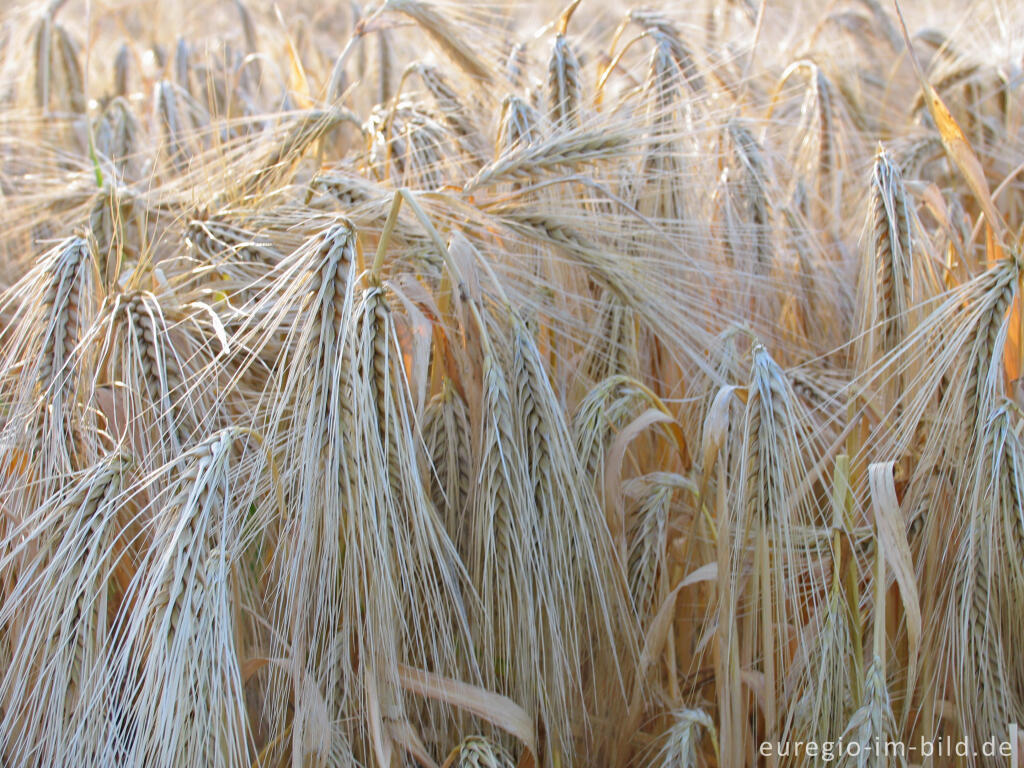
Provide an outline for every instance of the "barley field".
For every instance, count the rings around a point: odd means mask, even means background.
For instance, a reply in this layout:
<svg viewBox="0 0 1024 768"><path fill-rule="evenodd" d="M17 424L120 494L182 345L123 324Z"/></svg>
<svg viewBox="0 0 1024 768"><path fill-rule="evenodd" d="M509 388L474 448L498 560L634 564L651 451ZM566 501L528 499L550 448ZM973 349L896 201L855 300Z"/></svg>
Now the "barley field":
<svg viewBox="0 0 1024 768"><path fill-rule="evenodd" d="M11 0L0 11L0 766L488 768L1018 765L1024 711L1024 315L1020 312L1024 213L1024 11L1010 0L696 0L690 3L409 0L349 1Z"/></svg>

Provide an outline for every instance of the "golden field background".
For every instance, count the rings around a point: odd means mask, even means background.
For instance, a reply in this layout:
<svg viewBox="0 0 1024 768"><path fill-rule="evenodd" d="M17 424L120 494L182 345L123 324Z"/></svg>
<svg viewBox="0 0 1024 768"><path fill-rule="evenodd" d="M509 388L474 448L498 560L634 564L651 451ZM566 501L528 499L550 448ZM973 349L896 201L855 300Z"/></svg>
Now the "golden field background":
<svg viewBox="0 0 1024 768"><path fill-rule="evenodd" d="M1024 15L1012 2L908 3L901 9L881 1L633 3L283 2L71 2L9 4L0 20L0 766L487 766L1008 765L1005 757L923 757L909 748L926 740L1007 741L1024 718L1024 466L1020 233L1024 208ZM802 749L766 757L761 743L857 744L831 758ZM904 757L877 753L885 741L907 745Z"/></svg>

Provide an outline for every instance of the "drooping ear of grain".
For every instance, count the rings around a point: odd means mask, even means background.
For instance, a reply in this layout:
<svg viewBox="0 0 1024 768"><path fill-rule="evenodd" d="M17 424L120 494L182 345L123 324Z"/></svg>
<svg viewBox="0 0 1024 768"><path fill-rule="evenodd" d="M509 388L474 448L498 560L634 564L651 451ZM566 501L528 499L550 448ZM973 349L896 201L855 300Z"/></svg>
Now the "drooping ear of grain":
<svg viewBox="0 0 1024 768"><path fill-rule="evenodd" d="M42 313L40 330L42 334L42 352L38 370L38 382L46 389L56 386L58 391L67 391L67 367L85 320L86 308L81 305L89 300L88 294L92 275L89 243L81 237L73 237L62 244L52 260L45 291L42 297Z"/></svg>
<svg viewBox="0 0 1024 768"><path fill-rule="evenodd" d="M183 37L179 37L176 43L175 48L173 62L173 72L176 83L184 92L191 93L192 89L191 76L190 53L189 47L187 42Z"/></svg>
<svg viewBox="0 0 1024 768"><path fill-rule="evenodd" d="M85 111L85 98L82 67L79 57L78 47L73 41L67 29L61 24L54 21L52 14L47 13L38 21L33 41L33 57L35 66L34 93L37 106L48 112L55 106L58 112L81 113Z"/></svg>
<svg viewBox="0 0 1024 768"><path fill-rule="evenodd" d="M980 416L992 405L995 394L1002 388L1001 374L1002 348L1005 343L1009 307L1019 293L1020 277L1020 264L1017 256L1013 255L985 274L984 285L978 285L982 293L976 310L974 326L966 345L968 374L964 395L966 410L965 426L969 429L978 429Z"/></svg>
<svg viewBox="0 0 1024 768"><path fill-rule="evenodd" d="M518 43L514 45L509 53L506 65L506 76L510 83L518 89L522 88L524 75L529 62L529 55L525 43Z"/></svg>
<svg viewBox="0 0 1024 768"><path fill-rule="evenodd" d="M52 66L52 56L53 40L52 19L49 15L45 15L38 21L33 39L33 61L35 69L34 86L34 94L36 106L48 110L50 100L51 82L53 77Z"/></svg>
<svg viewBox="0 0 1024 768"><path fill-rule="evenodd" d="M652 36L659 51L664 47L671 56L685 80L686 85L697 94L705 93L707 86L704 77L699 68L694 50L684 38L679 26L671 17L657 10L643 9L631 9L628 13L629 20L640 26Z"/></svg>
<svg viewBox="0 0 1024 768"><path fill-rule="evenodd" d="M136 155L139 144L139 135L140 131L137 117L127 101L122 97L117 97L110 102L104 110L95 129L95 151L100 158L109 158L117 171L128 178L132 178L134 170L138 163Z"/></svg>
<svg viewBox="0 0 1024 768"><path fill-rule="evenodd" d="M796 491L806 475L806 448L812 445L806 434L806 416L780 367L760 343L754 349L742 429L731 435L741 444L729 447L727 457L736 463L734 476L719 497L719 526L727 526L729 533L719 543L719 568L728 567L731 583L722 596L724 616L722 640L725 647L757 659L766 690L775 691L764 711L764 730L757 737L771 741L779 737L785 724L777 705L788 700L785 692L792 683L785 672L794 662L792 653L809 654L803 639L797 640L797 650L788 642L785 627L790 623L793 606L788 598L801 580L808 579L816 586L809 594L810 608L819 609L825 592L821 574L802 564L797 530L801 525L822 526L821 514ZM740 573L751 573L751 579L740 581ZM743 703L732 716L741 716Z"/></svg>
<svg viewBox="0 0 1024 768"><path fill-rule="evenodd" d="M339 222L315 234L284 260L265 294L253 297L251 319L239 332L245 347L253 350L252 366L265 356L279 372L267 384L259 412L260 424L276 447L283 489L294 512L282 522L271 567L276 582L284 588L272 597L272 620L277 629L272 636L272 650L289 662L270 670L266 716L272 729L285 728L290 701L295 701L295 730L289 750L300 757L322 737L331 746L339 736L327 732L319 737L307 732L321 722L320 707L330 719L343 717L344 686L353 679L347 648L327 639L355 619L342 583L349 558L358 557L359 549L344 555L351 538L352 500L346 490L352 459L351 423L353 416L351 358L343 349L353 310L356 261L355 232L347 222ZM295 361L299 375L289 375L282 363L286 354ZM311 598L298 604L286 597L295 590Z"/></svg>
<svg viewBox="0 0 1024 768"><path fill-rule="evenodd" d="M635 507L631 509L628 534L628 557L627 570L629 589L635 610L643 626L647 626L652 612L660 603L667 590L658 588L667 585L667 526L675 493L686 482L666 473L658 473L657 477L645 476L637 479L644 481Z"/></svg>
<svg viewBox="0 0 1024 768"><path fill-rule="evenodd" d="M597 486L600 500L606 504L603 498L606 455L612 439L645 409L655 406L646 387L628 376L620 374L600 380L581 401L572 417L571 428L577 454L586 476Z"/></svg>
<svg viewBox="0 0 1024 768"><path fill-rule="evenodd" d="M401 128L403 140L401 144L406 149L402 164L404 171L400 180L402 184L418 189L435 190L443 187L445 178L444 171L447 157L450 153L444 129L433 120L409 121L402 123Z"/></svg>
<svg viewBox="0 0 1024 768"><path fill-rule="evenodd" d="M105 293L110 294L119 282L123 263L131 257L137 257L137 247L131 251L133 244L128 243L128 237L133 228L134 211L132 198L124 190L113 185L107 185L95 198L89 218L90 232L95 242L99 274Z"/></svg>
<svg viewBox="0 0 1024 768"><path fill-rule="evenodd" d="M468 153L476 159L482 156L483 148L479 140L480 132L473 123L473 116L453 86L439 69L425 64L419 64L416 71L433 98L438 109L445 123Z"/></svg>
<svg viewBox="0 0 1024 768"><path fill-rule="evenodd" d="M702 740L717 740L718 736L712 719L705 711L698 709L684 709L673 712L670 726L664 735L664 739L651 764L664 768L670 767L693 768L698 765L699 755L705 750L699 749Z"/></svg>
<svg viewBox="0 0 1024 768"><path fill-rule="evenodd" d="M547 683L547 695L552 697L551 710L542 705L553 743L566 755L572 749L555 728L564 728L560 707L588 707L582 711L621 712L623 678L631 671L620 667L622 657L629 659L629 644L635 641L628 632L620 634L625 606L619 563L593 490L569 436L569 430L532 336L521 322L515 321L512 329L511 360L512 399L515 406L516 426L525 462L526 475L537 510L538 533L548 550L544 565L570 588L549 594L545 603L554 609L566 659L581 658L575 654L604 659L602 666L616 672L612 678L598 682L583 702L575 703L578 671L555 667L544 670ZM579 627L596 624L605 630L597 635L577 634ZM566 698L560 703L552 694L564 685Z"/></svg>
<svg viewBox="0 0 1024 768"><path fill-rule="evenodd" d="M115 97L126 97L129 93L132 62L131 50L126 43L122 43L118 48L114 58L113 70L114 93Z"/></svg>
<svg viewBox="0 0 1024 768"><path fill-rule="evenodd" d="M629 309L623 305L611 291L602 291L596 326L601 329L601 334L590 339L584 352L584 361L581 368L592 381L599 382L613 376L626 376L637 367L634 363L638 354L637 324Z"/></svg>
<svg viewBox="0 0 1024 768"><path fill-rule="evenodd" d="M285 333L277 354L303 363L289 375L283 365L277 380L265 392L262 419L279 454L284 493L293 501L293 516L284 522L272 567L275 580L288 586L274 600L275 650L290 663L270 673L269 716L276 729L285 727L291 706L299 707L289 749L299 756L350 744L356 755L373 755L372 731L382 726L378 718L417 723L417 708L406 702L399 681L399 663L457 677L456 646L465 653L469 646L460 561L429 495L419 460L418 437L392 310L383 285L367 275L357 281L358 237L351 224L343 221L316 234L282 262L268 295L253 299L253 319L241 332L248 349L278 344L276 333ZM344 724L327 734L318 731L323 718ZM438 713L431 725L443 739L446 719ZM298 605L287 597L297 590L315 598ZM472 670L472 656L462 659Z"/></svg>
<svg viewBox="0 0 1024 768"><path fill-rule="evenodd" d="M128 506L123 491L129 464L123 456L112 455L82 473L67 488L45 500L35 513L33 523L18 548L0 553L0 564L6 570L17 566L19 578L0 610L0 627L16 628L28 641L16 645L0 679L0 700L12 704L0 710L0 727L6 735L0 753L10 765L19 764L25 754L52 764L98 764L103 760L118 760L116 745L119 735L111 702L114 694L107 661L114 638L108 625L108 611L115 608L119 598L107 585L123 541L119 541Z"/></svg>
<svg viewBox="0 0 1024 768"><path fill-rule="evenodd" d="M1024 574L1019 559L1024 547L1024 531L1020 515L1024 474L1024 449L1007 404L1003 404L986 420L978 437L979 455L969 481L968 507L974 525L962 543L951 595L958 608L948 611L947 626L951 630L950 644L961 672L957 682L965 726L974 738L984 740L989 732L1002 739L1008 738L1007 727L1024 713L1024 705L1015 681L1021 666L1011 646L1020 621L1019 602L1024 594Z"/></svg>
<svg viewBox="0 0 1024 768"><path fill-rule="evenodd" d="M297 164L311 145L350 116L343 110L335 108L321 111L314 111L305 114L295 121L279 145L270 152L259 168L243 183L241 192L245 196L254 195L265 189L270 185L283 183L294 171Z"/></svg>
<svg viewBox="0 0 1024 768"><path fill-rule="evenodd" d="M456 541L464 534L464 524L468 501L473 486L471 436L468 408L450 380L446 380L440 393L431 400L424 413L422 430L427 454L432 466L427 469L432 500L436 509L442 511L448 533Z"/></svg>
<svg viewBox="0 0 1024 768"><path fill-rule="evenodd" d="M493 162L483 168L466 187L472 189L507 179L517 179L522 181L577 168L588 163L597 163L604 159L614 157L626 143L628 137L614 133L582 131L570 134L559 134L547 141L529 143L501 155ZM516 134L521 126L509 126ZM526 134L519 134L520 139Z"/></svg>
<svg viewBox="0 0 1024 768"><path fill-rule="evenodd" d="M646 119L650 136L640 166L640 188L637 192L639 209L646 215L668 222L682 222L686 220L686 206L682 180L684 173L683 158L688 154L678 131L679 124L689 122L691 105L684 92L684 67L692 66L683 52L676 50L674 39L661 35L655 38L656 46L652 52L645 87L647 94Z"/></svg>
<svg viewBox="0 0 1024 768"><path fill-rule="evenodd" d="M178 91L170 81L162 80L154 85L153 101L156 120L162 132L165 150L176 172L185 172L189 154L185 138L186 127L179 103Z"/></svg>
<svg viewBox="0 0 1024 768"><path fill-rule="evenodd" d="M446 761L446 765L450 764L454 768L514 768L516 763L512 756L500 745L492 742L481 736L468 736L456 748L453 755L454 760Z"/></svg>
<svg viewBox="0 0 1024 768"><path fill-rule="evenodd" d="M0 346L0 383L15 437L4 446L4 451L26 452L38 466L38 483L28 484L24 489L34 505L38 505L61 485L59 480L75 469L83 469L93 463L96 434L86 427L78 407L88 357L78 346L84 328L88 327L96 309L96 268L93 250L85 237L74 236L64 240L44 255L6 298L8 307L14 302L13 322L5 329ZM18 485L19 477L7 475L3 482Z"/></svg>
<svg viewBox="0 0 1024 768"><path fill-rule="evenodd" d="M582 94L580 63L569 41L563 34L558 34L553 46L548 69L548 118L555 130L571 130L580 127L580 114Z"/></svg>
<svg viewBox="0 0 1024 768"><path fill-rule="evenodd" d="M496 151L498 157L514 151L518 148L531 145L539 138L538 117L530 105L519 97L513 94L508 94L502 103Z"/></svg>
<svg viewBox="0 0 1024 768"><path fill-rule="evenodd" d="M747 127L740 120L729 120L727 128L736 156L736 169L739 175L740 199L743 205L744 225L749 233L745 236L750 245L749 249L752 253L752 263L750 267L755 276L762 277L770 274L773 258L770 225L770 210L767 186L769 177L760 146Z"/></svg>
<svg viewBox="0 0 1024 768"><path fill-rule="evenodd" d="M345 533L345 568L342 586L346 601L353 601L362 588L364 599L347 606L352 635L348 641L360 660L359 673L369 681L366 695L388 703L391 718L413 717L400 693L398 665L401 659L417 668L436 670L448 676L458 675L458 649L472 647L464 594L466 572L430 498L418 464L418 435L414 432L411 397L401 359L391 307L383 286L370 277L359 287L345 341L351 364L351 421L346 425L350 448L350 469L344 476L350 506ZM444 714L439 712L433 727L445 722ZM437 626L451 627L448 632L436 633ZM474 668L476 660L471 656L464 662Z"/></svg>
<svg viewBox="0 0 1024 768"><path fill-rule="evenodd" d="M189 437L198 424L195 414L187 405L188 397L184 389L188 382L176 357L178 353L169 337L162 309L150 294L137 293L126 298L125 309L132 336L129 342L135 355L141 377L139 393L143 392L150 403L155 416L156 434L165 436L172 442L171 451L177 452L188 444Z"/></svg>
<svg viewBox="0 0 1024 768"><path fill-rule="evenodd" d="M836 156L837 150L832 85L820 69L816 69L812 86L817 110L818 124L818 197L826 208L832 206L834 198Z"/></svg>
<svg viewBox="0 0 1024 768"><path fill-rule="evenodd" d="M0 763L7 767L207 766L586 765L802 766L816 761L795 743L857 743L864 764L876 738L911 744L938 734L979 743L1024 720L1024 664L1013 643L1024 631L1023 382L1018 379L1021 186L1020 8L997 0L888 8L879 0L827 3L733 0L696 10L569 4L398 0L308 8L240 0L191 12L170 0L83 4L49 0L0 14ZM879 464L893 468L884 511L874 506ZM777 761L758 754L763 740L791 745Z"/></svg>
<svg viewBox="0 0 1024 768"><path fill-rule="evenodd" d="M495 657L509 660L504 667L484 670L486 681L518 702L530 712L538 714L540 696L558 694L542 676L545 672L537 634L517 638L517 625L536 620L537 602L545 585L532 581L543 565L544 550L536 551L534 542L540 543L535 502L528 490L527 479L514 423L514 410L504 371L492 354L483 358L480 410L477 420L478 448L474 476L477 480L471 500L470 539L467 560L475 587L482 600L479 640ZM558 619L558 615L544 615L545 634ZM532 574L528 580L519 575Z"/></svg>
<svg viewBox="0 0 1024 768"><path fill-rule="evenodd" d="M82 346L93 350L94 368L89 371L88 396L101 413L108 438L131 452L144 472L160 472L205 435L226 425L226 415L215 393L221 382L221 373L208 369L224 348L220 334L225 333L214 321L211 325L207 311L179 307L171 295L136 289L108 294L95 319L83 335Z"/></svg>
<svg viewBox="0 0 1024 768"><path fill-rule="evenodd" d="M861 701L848 722L844 734L844 739L849 743L859 744L862 750L873 749L875 745L893 742L897 727L886 680L884 674L885 665L877 656L872 659L866 670Z"/></svg>
<svg viewBox="0 0 1024 768"><path fill-rule="evenodd" d="M135 728L124 759L126 765L241 764L252 743L248 718L240 705L243 699L240 663L241 606L233 607L233 597L238 586L234 572L240 567L239 524L243 517L232 460L237 433L232 428L216 432L182 457L182 470L164 498L153 541L136 572L129 593L134 603L133 613L123 619L124 646L114 654L114 682L118 703L130 716ZM203 696L192 695L195 690L205 691Z"/></svg>
<svg viewBox="0 0 1024 768"><path fill-rule="evenodd" d="M878 357L891 353L906 337L909 321L908 313L913 292L911 284L912 272L913 245L909 222L908 201L901 174L889 154L880 148L872 174L868 219L869 235L861 274L858 306L862 316L859 327L865 338L860 365L865 369Z"/></svg>
<svg viewBox="0 0 1024 768"><path fill-rule="evenodd" d="M454 20L445 16L434 4L420 0L387 0L385 8L405 15L413 19L428 36L466 73L487 84L492 78L491 69L472 46L464 38Z"/></svg>
<svg viewBox="0 0 1024 768"><path fill-rule="evenodd" d="M745 439L746 449L746 469L744 479L746 499L745 507L765 524L773 518L788 519L791 500L785 492L787 468L778 452L781 447L779 438L792 432L793 422L790 387L776 364L762 346L755 350L755 359L752 375L752 391L748 401Z"/></svg>
<svg viewBox="0 0 1024 768"><path fill-rule="evenodd" d="M791 734L804 734L821 742L836 741L843 735L859 701L861 686L860 671L863 665L862 618L860 610L854 610L852 606L859 606L858 585L850 582L849 575L857 572L858 566L843 529L851 511L853 500L849 485L849 457L841 456L836 462L832 491L834 515L831 549L831 580L826 601L818 606L820 629L810 643L809 653L799 663L797 674L806 681L798 687L803 691L797 699L788 703L788 712L783 738L789 740Z"/></svg>

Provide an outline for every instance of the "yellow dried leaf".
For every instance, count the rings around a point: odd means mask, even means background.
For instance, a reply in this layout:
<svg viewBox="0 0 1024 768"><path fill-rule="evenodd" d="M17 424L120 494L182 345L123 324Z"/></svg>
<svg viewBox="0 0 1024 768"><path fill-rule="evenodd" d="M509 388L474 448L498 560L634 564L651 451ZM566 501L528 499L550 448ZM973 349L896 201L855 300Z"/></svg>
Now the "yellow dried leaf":
<svg viewBox="0 0 1024 768"><path fill-rule="evenodd" d="M452 706L464 709L490 722L520 740L535 757L536 753L536 734L532 718L513 700L482 688L426 671L398 664L399 680L403 688L415 694L443 702Z"/></svg>
<svg viewBox="0 0 1024 768"><path fill-rule="evenodd" d="M946 105L927 80L914 52L900 7L897 2L896 7L905 41L915 72L925 95L929 111L939 132L942 143L948 157L960 171L984 213L988 225L996 229L997 234L1001 234L1005 227L995 208L990 190L982 166L965 135ZM996 243L995 247L1001 258L1001 249ZM992 242L1000 240L997 236Z"/></svg>

